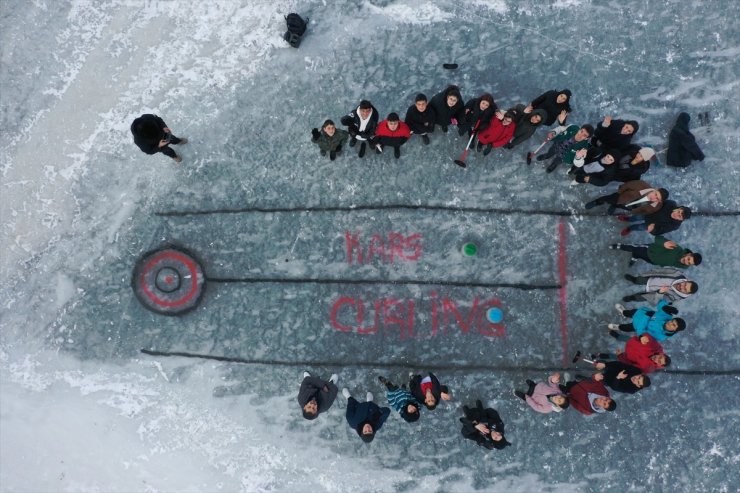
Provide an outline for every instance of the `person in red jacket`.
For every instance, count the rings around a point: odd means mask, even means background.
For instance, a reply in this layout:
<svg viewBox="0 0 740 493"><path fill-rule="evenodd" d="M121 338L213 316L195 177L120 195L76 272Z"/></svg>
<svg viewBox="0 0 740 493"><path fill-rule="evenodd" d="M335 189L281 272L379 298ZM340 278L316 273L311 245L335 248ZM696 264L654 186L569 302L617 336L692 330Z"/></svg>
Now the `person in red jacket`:
<svg viewBox="0 0 740 493"><path fill-rule="evenodd" d="M484 130L478 133L478 142L476 149L479 153L485 144L484 156L489 154L494 147L501 147L507 144L512 138L516 128L516 123L514 123L514 113L508 111L506 112L498 111L488 127Z"/></svg>
<svg viewBox="0 0 740 493"><path fill-rule="evenodd" d="M617 359L622 362L637 367L647 374L666 367L670 364L671 360L664 352L663 348L658 341L648 334L644 334L640 336L634 336L626 343L625 350L617 352Z"/></svg>
<svg viewBox="0 0 740 493"><path fill-rule="evenodd" d="M595 413L603 413L607 411L614 411L616 408L616 402L611 398L607 389L601 381L604 376L600 374L596 374L592 379L566 383L565 390L571 406L579 412L585 415L591 415Z"/></svg>
<svg viewBox="0 0 740 493"><path fill-rule="evenodd" d="M400 146L404 144L410 137L410 129L408 125L400 120L397 113L393 112L389 114L387 119L379 123L375 132L372 143L375 147L378 154L382 153L384 146L390 146L394 148L394 155L396 159L400 158Z"/></svg>

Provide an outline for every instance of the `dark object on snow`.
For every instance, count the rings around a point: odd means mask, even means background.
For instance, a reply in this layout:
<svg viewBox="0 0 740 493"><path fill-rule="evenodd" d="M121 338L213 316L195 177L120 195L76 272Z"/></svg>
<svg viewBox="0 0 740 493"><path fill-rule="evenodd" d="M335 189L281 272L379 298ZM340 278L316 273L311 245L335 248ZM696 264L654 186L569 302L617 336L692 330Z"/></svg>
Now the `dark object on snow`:
<svg viewBox="0 0 740 493"><path fill-rule="evenodd" d="M454 63L444 63L442 67L449 70L453 70L458 68L458 64Z"/></svg>
<svg viewBox="0 0 740 493"><path fill-rule="evenodd" d="M286 16L287 30L284 35L284 39L294 48L298 48L301 44L302 38L306 30L309 20L308 16L305 20L298 14L296 13L291 13Z"/></svg>
<svg viewBox="0 0 740 493"><path fill-rule="evenodd" d="M170 316L181 315L197 307L205 290L205 274L199 262L186 250L170 245L165 246L145 253L136 262L131 281L131 285L135 295L145 308L156 313Z"/></svg>
<svg viewBox="0 0 740 493"><path fill-rule="evenodd" d="M689 125L690 117L688 113L683 112L679 114L676 122L669 135L669 142L666 163L668 166L681 167L686 167L690 165L692 160L697 160L702 161L705 156L697 144L694 136L689 130Z"/></svg>

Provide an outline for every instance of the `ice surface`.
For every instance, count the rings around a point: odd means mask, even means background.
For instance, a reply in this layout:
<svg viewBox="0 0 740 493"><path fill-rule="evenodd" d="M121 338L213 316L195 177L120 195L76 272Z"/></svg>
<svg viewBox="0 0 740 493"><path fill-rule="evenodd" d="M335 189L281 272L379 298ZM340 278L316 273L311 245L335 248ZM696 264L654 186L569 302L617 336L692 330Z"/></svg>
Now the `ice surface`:
<svg viewBox="0 0 740 493"><path fill-rule="evenodd" d="M737 291L740 189L734 154L738 146L739 26L730 2L483 1L147 1L38 1L0 4L0 126L0 275L0 491L521 491L734 491L740 478ZM319 156L308 131L330 117L336 121L366 96L383 114L405 111L419 90L431 96L451 82L459 84L466 99L489 90L502 108L527 101L550 88L569 88L574 92L572 122L597 122L606 114L640 121L639 141L662 149L677 112L686 111L707 159L683 171L656 166L644 177L699 213L669 237L705 255L705 264L688 271L701 284L699 294L678 305L690 328L665 344L677 370L727 372L723 375L663 374L641 395L619 396L617 413L588 419L571 410L559 416L540 416L520 404L510 390L563 364L574 350L615 349L604 325L618 320L612 304L632 289L621 277L627 270L627 255L606 248L619 239L617 223L583 212L582 202L612 188L569 187L563 168L547 176L538 164L527 168L522 155L544 139L544 130L515 151L496 150L486 158L472 152L465 171L452 164L466 143L454 133L432 135L429 147L411 139L398 162L387 153L358 160L351 149L334 162ZM455 397L411 426L393 415L369 447L345 426L343 398L317 422L301 420L295 401L301 372L340 373L340 382L358 394L370 388L385 403L374 376L382 372L397 380L432 367ZM209 280L202 306L183 318L167 318L145 311L129 287L132 265L142 253L167 241L180 243L201 258ZM460 406L479 397L501 411L512 448L485 453L459 436ZM146 111L161 115L177 135L190 137L179 168L162 156L144 156L131 142L129 122ZM312 19L299 51L283 43L284 15L293 10ZM244 364L142 355L140 348L210 354L254 361ZM560 283L563 264L567 270L567 331L561 331ZM503 327L486 324L484 308L500 302L505 315ZM478 256L466 259L459 250L467 240L479 245ZM712 129L697 129L700 111L710 111ZM443 70L441 63L458 63L458 71Z"/></svg>

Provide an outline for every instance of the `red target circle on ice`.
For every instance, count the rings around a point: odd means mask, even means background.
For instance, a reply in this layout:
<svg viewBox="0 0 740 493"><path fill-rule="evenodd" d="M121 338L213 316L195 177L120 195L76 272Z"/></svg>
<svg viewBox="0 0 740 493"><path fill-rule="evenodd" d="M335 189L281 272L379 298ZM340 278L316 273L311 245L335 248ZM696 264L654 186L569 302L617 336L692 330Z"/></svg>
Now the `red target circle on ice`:
<svg viewBox="0 0 740 493"><path fill-rule="evenodd" d="M177 315L187 312L197 306L203 294L205 286L205 275L199 262L188 252L179 248L167 247L146 253L137 261L132 278L132 287L137 298L149 310L165 315Z"/></svg>

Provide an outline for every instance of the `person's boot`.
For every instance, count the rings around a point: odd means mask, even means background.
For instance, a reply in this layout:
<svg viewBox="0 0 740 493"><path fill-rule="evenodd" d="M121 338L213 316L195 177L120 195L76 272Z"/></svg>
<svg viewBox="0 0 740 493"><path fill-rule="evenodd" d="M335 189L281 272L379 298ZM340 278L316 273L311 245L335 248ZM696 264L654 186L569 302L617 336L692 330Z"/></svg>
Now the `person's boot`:
<svg viewBox="0 0 740 493"><path fill-rule="evenodd" d="M366 395L366 401L369 402L373 401L374 397L372 393L373 392L367 392Z"/></svg>
<svg viewBox="0 0 740 493"><path fill-rule="evenodd" d="M329 381L336 385L338 381L338 374L332 374L329 379Z"/></svg>
<svg viewBox="0 0 740 493"><path fill-rule="evenodd" d="M608 332L610 336L618 340L619 340L619 332L615 331L617 330L608 329ZM614 324L609 324L612 325Z"/></svg>
<svg viewBox="0 0 740 493"><path fill-rule="evenodd" d="M358 155L360 158L364 157L366 150L366 143L364 142L362 142L359 150Z"/></svg>
<svg viewBox="0 0 740 493"><path fill-rule="evenodd" d="M397 159L399 159L401 155L400 148L401 147L395 147L394 150L394 157Z"/></svg>
<svg viewBox="0 0 740 493"><path fill-rule="evenodd" d="M483 150L483 155L486 156L492 151L492 144L487 144L484 151Z"/></svg>
<svg viewBox="0 0 740 493"><path fill-rule="evenodd" d="M606 325L609 331L619 331L619 325L614 323L610 323Z"/></svg>
<svg viewBox="0 0 740 493"><path fill-rule="evenodd" d="M448 126L444 125L442 125L441 128L443 132L443 133L447 133L448 131Z"/></svg>
<svg viewBox="0 0 740 493"><path fill-rule="evenodd" d="M625 274L624 277L627 280L633 283L636 283L637 279L636 277L630 274Z"/></svg>
<svg viewBox="0 0 740 493"><path fill-rule="evenodd" d="M176 154L174 158L171 158L177 163L178 163L182 162L182 158L181 156Z"/></svg>
<svg viewBox="0 0 740 493"><path fill-rule="evenodd" d="M559 163L557 160L554 160L547 166L546 171L547 173L551 173L552 172L558 167Z"/></svg>
<svg viewBox="0 0 740 493"><path fill-rule="evenodd" d="M515 396L525 401L526 401L526 398L525 393L519 390L514 390L513 392Z"/></svg>
<svg viewBox="0 0 740 493"><path fill-rule="evenodd" d="M320 150L320 155L323 157L327 155L327 152L324 150Z"/></svg>
<svg viewBox="0 0 740 493"><path fill-rule="evenodd" d="M621 250L622 243L617 243L615 244L611 244L609 247L610 249L615 250Z"/></svg>
<svg viewBox="0 0 740 493"><path fill-rule="evenodd" d="M621 316L624 316L624 311L626 310L625 306L619 303L618 303L614 305L615 308Z"/></svg>
<svg viewBox="0 0 740 493"><path fill-rule="evenodd" d="M341 154L342 152L342 146L340 145L339 147L338 145L335 151L337 155Z"/></svg>
<svg viewBox="0 0 740 493"><path fill-rule="evenodd" d="M429 145L430 141L429 137L425 134L421 136L423 141L424 145Z"/></svg>
<svg viewBox="0 0 740 493"><path fill-rule="evenodd" d="M179 142L176 144L174 145L178 145L187 144L189 142L187 138L181 137Z"/></svg>
<svg viewBox="0 0 740 493"><path fill-rule="evenodd" d="M476 146L476 152L481 152L484 144L478 140Z"/></svg>
<svg viewBox="0 0 740 493"><path fill-rule="evenodd" d="M376 154L381 154L383 152L383 148L382 147L379 143L375 145L375 150Z"/></svg>
<svg viewBox="0 0 740 493"><path fill-rule="evenodd" d="M384 377L382 376L378 376L378 378L379 382L383 385L387 385L388 384L388 380Z"/></svg>
<svg viewBox="0 0 740 493"><path fill-rule="evenodd" d="M335 160L336 158L336 151L330 151L329 156L331 161Z"/></svg>
<svg viewBox="0 0 740 493"><path fill-rule="evenodd" d="M640 298L636 295L627 295L626 297L625 295L622 299L623 302L638 301L639 299Z"/></svg>
<svg viewBox="0 0 740 493"><path fill-rule="evenodd" d="M597 198L586 203L584 206L585 209L591 209L603 203L600 199Z"/></svg>
<svg viewBox="0 0 740 493"><path fill-rule="evenodd" d="M351 396L350 391L347 389L349 388L343 388L342 391L343 396L347 399L349 399Z"/></svg>
<svg viewBox="0 0 740 493"><path fill-rule="evenodd" d="M306 378L310 376L310 372L306 371L303 372L303 377Z"/></svg>
<svg viewBox="0 0 740 493"><path fill-rule="evenodd" d="M357 141L357 139L353 137L352 136L349 143L350 147L354 147L356 145Z"/></svg>

